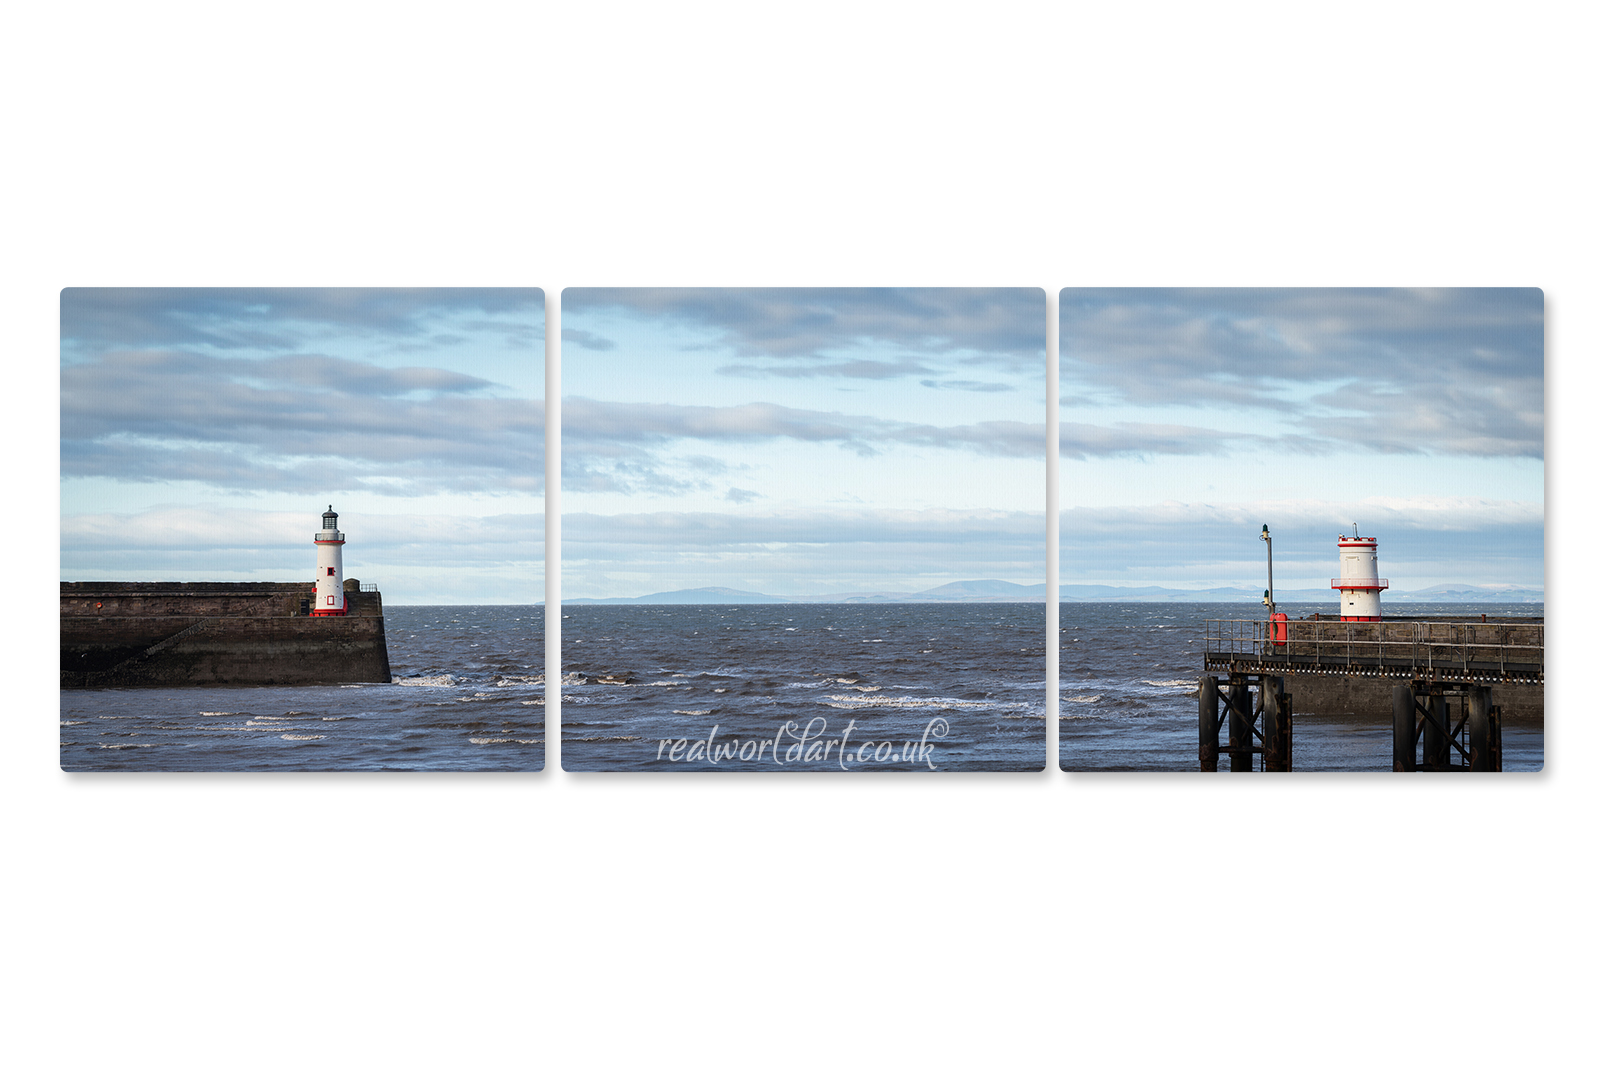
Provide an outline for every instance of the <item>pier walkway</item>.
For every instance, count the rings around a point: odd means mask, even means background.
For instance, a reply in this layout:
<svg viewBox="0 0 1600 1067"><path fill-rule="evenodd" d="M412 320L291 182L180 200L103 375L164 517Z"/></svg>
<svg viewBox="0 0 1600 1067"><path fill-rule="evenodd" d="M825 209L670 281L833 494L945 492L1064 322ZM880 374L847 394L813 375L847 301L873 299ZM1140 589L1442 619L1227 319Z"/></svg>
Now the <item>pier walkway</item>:
<svg viewBox="0 0 1600 1067"><path fill-rule="evenodd" d="M1540 685L1544 683L1544 620L1540 618L1496 618L1485 616L1408 618L1396 617L1374 622L1343 622L1336 617L1292 620L1207 620L1204 653L1205 670L1232 674L1323 675L1400 679L1446 683Z"/></svg>

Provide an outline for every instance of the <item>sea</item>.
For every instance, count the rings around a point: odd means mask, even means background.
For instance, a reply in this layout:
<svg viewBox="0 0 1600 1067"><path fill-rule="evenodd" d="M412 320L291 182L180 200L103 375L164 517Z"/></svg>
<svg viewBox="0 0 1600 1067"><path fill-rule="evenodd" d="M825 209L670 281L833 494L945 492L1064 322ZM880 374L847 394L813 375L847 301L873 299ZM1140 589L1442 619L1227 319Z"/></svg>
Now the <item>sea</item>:
<svg viewBox="0 0 1600 1067"><path fill-rule="evenodd" d="M562 766L569 771L866 772L1031 771L1045 767L1045 616L1043 604L765 604L757 605L571 605L563 608ZM390 606L385 611L392 684L61 691L60 766L69 771L537 771L544 767L543 606ZM1196 690L1208 619L1260 619L1259 605L1065 602L1060 608L1059 766L1070 771L1197 771ZM1392 743L1387 709L1355 710L1345 716L1295 716L1295 771L1389 771ZM1538 771L1544 760L1543 724L1508 720L1503 725L1504 770ZM1397 614L1541 616L1544 605L1406 604Z"/></svg>
<svg viewBox="0 0 1600 1067"><path fill-rule="evenodd" d="M842 773L1041 770L1045 760L1045 613L1043 604L574 605L563 608L562 763L565 770L770 772L827 771Z"/></svg>
<svg viewBox="0 0 1600 1067"><path fill-rule="evenodd" d="M1060 610L1060 766L1067 771L1198 771L1198 679L1202 673L1206 620L1265 618L1260 605L1203 603L1062 603ZM1392 711L1386 706L1334 716L1294 715L1292 760L1295 771L1393 771ZM1502 724L1502 770L1538 771L1544 762L1543 724L1506 719ZM1385 606L1387 616L1470 615L1541 617L1544 604L1462 603L1398 603ZM1279 604L1293 618L1317 610L1338 610L1335 604Z"/></svg>
<svg viewBox="0 0 1600 1067"><path fill-rule="evenodd" d="M393 683L283 687L261 686L63 690L61 694L61 769L76 771L536 771L544 766L543 606L387 606L383 612Z"/></svg>

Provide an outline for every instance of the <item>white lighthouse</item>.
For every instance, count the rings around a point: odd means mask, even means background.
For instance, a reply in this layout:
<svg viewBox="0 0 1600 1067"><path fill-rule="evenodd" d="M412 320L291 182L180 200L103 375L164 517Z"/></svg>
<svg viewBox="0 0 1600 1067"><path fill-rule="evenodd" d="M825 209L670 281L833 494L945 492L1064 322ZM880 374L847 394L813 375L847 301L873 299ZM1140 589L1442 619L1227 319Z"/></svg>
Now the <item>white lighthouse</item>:
<svg viewBox="0 0 1600 1067"><path fill-rule="evenodd" d="M337 527L338 514L330 506L322 516L321 528L315 532L314 541L317 547L317 565L315 595L311 615L344 615L348 611L343 587L342 550L345 538Z"/></svg>
<svg viewBox="0 0 1600 1067"><path fill-rule="evenodd" d="M1388 580L1378 578L1376 556L1377 538L1363 538L1354 533L1350 536L1340 536L1338 540L1340 567L1340 577L1331 581L1331 587L1340 590L1341 617L1342 621L1377 621L1381 620L1380 591L1388 586Z"/></svg>

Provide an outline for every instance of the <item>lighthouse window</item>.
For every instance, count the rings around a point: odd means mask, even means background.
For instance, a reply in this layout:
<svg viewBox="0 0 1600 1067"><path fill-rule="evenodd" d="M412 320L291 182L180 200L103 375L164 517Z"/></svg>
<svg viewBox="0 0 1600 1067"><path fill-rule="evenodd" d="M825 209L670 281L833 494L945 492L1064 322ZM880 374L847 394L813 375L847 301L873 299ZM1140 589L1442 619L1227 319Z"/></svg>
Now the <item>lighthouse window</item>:
<svg viewBox="0 0 1600 1067"><path fill-rule="evenodd" d="M327 567L326 570L328 576L332 576L336 573L333 567Z"/></svg>
<svg viewBox="0 0 1600 1067"><path fill-rule="evenodd" d="M326 598L327 605L332 606L334 603L334 599L335 599L333 595L328 595Z"/></svg>

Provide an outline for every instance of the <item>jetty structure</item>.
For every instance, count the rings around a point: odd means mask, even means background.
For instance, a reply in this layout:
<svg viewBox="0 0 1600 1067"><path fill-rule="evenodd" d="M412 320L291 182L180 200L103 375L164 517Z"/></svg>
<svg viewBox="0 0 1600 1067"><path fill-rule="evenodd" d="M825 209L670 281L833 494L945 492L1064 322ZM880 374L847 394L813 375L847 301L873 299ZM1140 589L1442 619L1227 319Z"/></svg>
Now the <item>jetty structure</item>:
<svg viewBox="0 0 1600 1067"><path fill-rule="evenodd" d="M381 595L376 587L343 576L342 551L345 541L331 504L313 538L317 553L316 577L310 582L61 582L60 683L62 688L179 687L215 685L320 685L391 681Z"/></svg>
<svg viewBox="0 0 1600 1067"><path fill-rule="evenodd" d="M1383 616L1379 596L1389 583L1378 576L1376 537L1339 536L1340 576L1330 583L1340 594L1340 615L1291 619L1274 604L1270 572L1270 531L1262 527L1269 554L1268 618L1264 620L1214 620L1206 622L1204 669L1199 688L1199 758L1202 771L1217 771L1219 758L1226 753L1231 771L1253 771L1257 754L1263 771L1292 771L1293 713L1327 714L1357 712L1391 715L1394 735L1394 771L1500 771L1502 716L1542 718L1544 701L1544 618L1473 616ZM1223 716L1228 722L1227 743L1221 743Z"/></svg>

